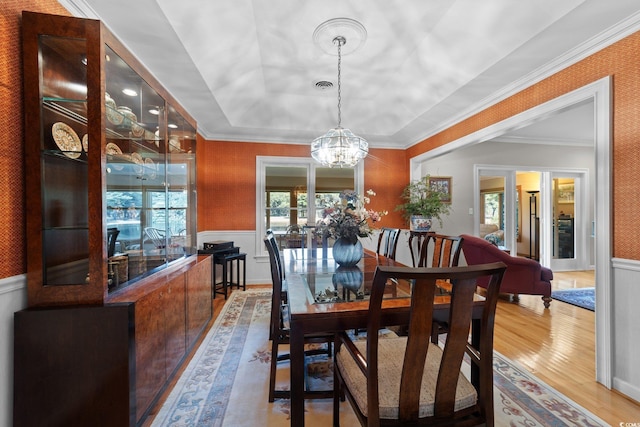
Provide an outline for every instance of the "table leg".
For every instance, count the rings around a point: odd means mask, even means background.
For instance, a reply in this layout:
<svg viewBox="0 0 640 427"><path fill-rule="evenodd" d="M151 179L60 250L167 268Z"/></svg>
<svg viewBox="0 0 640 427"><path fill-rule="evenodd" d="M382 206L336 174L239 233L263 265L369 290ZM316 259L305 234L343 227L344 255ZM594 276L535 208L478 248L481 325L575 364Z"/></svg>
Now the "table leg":
<svg viewBox="0 0 640 427"><path fill-rule="evenodd" d="M480 346L481 323L480 319L472 319L471 336L471 344L474 348L479 350ZM478 387L480 383L480 372L479 368L475 363L471 363L471 371L470 376L471 382L474 386ZM481 354L481 358L486 355Z"/></svg>
<svg viewBox="0 0 640 427"><path fill-rule="evenodd" d="M300 329L292 319L290 330L290 393L291 415L291 426L300 427L304 426L304 371L305 367L304 358L304 335Z"/></svg>

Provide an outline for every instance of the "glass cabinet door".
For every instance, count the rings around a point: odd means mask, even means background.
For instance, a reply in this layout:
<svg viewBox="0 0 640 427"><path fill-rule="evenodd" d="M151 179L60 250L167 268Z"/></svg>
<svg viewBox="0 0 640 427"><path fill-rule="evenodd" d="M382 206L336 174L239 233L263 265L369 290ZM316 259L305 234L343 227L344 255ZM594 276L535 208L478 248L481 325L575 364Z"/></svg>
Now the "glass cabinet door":
<svg viewBox="0 0 640 427"><path fill-rule="evenodd" d="M86 283L89 271L89 237L87 145L87 85L86 66L83 61L86 48L86 40L42 35L38 38L41 108L40 170L42 186L41 196L42 210L43 286L72 285L81 285ZM59 76L62 70L67 74L63 82ZM29 174L29 167L39 167L36 165L25 165Z"/></svg>
<svg viewBox="0 0 640 427"><path fill-rule="evenodd" d="M195 216L196 198L196 171L195 152L196 130L173 106L169 106L167 118L168 145L167 178L168 187L167 202L167 220L166 227L168 239L168 253L170 259L175 259L183 256L197 253L196 245L197 233Z"/></svg>
<svg viewBox="0 0 640 427"><path fill-rule="evenodd" d="M106 88L105 98L106 112L106 219L107 235L112 235L113 242L108 240L108 273L111 289L117 289L167 263L165 218L166 202L165 145L163 132L166 108L164 99L139 76L114 52L107 45L105 66Z"/></svg>

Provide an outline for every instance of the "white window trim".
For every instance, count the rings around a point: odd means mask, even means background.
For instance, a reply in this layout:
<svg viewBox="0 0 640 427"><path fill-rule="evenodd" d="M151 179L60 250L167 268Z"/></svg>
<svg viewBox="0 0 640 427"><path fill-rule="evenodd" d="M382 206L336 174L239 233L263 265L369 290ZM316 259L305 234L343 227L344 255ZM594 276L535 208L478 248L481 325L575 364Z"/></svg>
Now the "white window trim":
<svg viewBox="0 0 640 427"><path fill-rule="evenodd" d="M265 190L266 172L266 168L270 166L292 166L307 167L309 172L307 176L307 188L308 194L315 194L315 174L316 168L324 167L311 158L298 157L270 156L256 156L256 221L255 252L257 261L263 261L269 257L263 242L266 231L264 221L264 206L266 206L266 194ZM355 173L354 179L356 190L363 195L364 187L364 170L363 161L354 167ZM308 211L310 215L315 212L315 197L308 197Z"/></svg>

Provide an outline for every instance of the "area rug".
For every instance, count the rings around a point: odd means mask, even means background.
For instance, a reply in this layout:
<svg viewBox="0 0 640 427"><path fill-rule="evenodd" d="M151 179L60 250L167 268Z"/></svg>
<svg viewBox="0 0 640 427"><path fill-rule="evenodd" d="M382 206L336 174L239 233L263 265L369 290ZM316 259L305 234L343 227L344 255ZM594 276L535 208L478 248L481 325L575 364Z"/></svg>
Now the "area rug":
<svg viewBox="0 0 640 427"><path fill-rule="evenodd" d="M268 403L268 387L270 354L268 336L270 293L264 290L248 290L234 292L152 423L152 427L221 426L235 427L244 426L290 426L289 401L284 399ZM494 359L494 398L496 426L607 426L605 422L559 393L504 356L496 353ZM306 400L305 421L307 426L315 427L332 425L332 401L326 400ZM316 387L332 387L331 362L318 359L308 365L309 376ZM344 402L341 407L341 425L348 427L359 425L348 403ZM277 386L283 389L288 387L288 362L281 362L279 366Z"/></svg>
<svg viewBox="0 0 640 427"><path fill-rule="evenodd" d="M581 288L552 291L551 298L564 302L583 308L593 311L595 311L595 290L594 286L589 288Z"/></svg>

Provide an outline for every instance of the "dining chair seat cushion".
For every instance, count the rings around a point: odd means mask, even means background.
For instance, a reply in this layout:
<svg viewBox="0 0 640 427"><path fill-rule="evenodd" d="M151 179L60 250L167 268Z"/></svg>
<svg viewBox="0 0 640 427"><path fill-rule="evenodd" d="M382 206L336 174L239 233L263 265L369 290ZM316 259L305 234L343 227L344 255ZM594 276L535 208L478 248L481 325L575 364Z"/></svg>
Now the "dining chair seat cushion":
<svg viewBox="0 0 640 427"><path fill-rule="evenodd" d="M379 340L379 396L380 418L385 419L397 419L399 415L399 397L401 373L407 340L406 336ZM431 344L427 354L420 397L419 418L433 416L434 412L434 405L435 389L440 362L442 355L442 349L435 344ZM366 379L347 350L343 348L336 356L336 364L362 413L367 414L367 388ZM455 410L457 411L474 405L477 400L477 393L474 387L464 375L460 373L457 384ZM362 354L366 354L366 340L355 342L355 344Z"/></svg>

